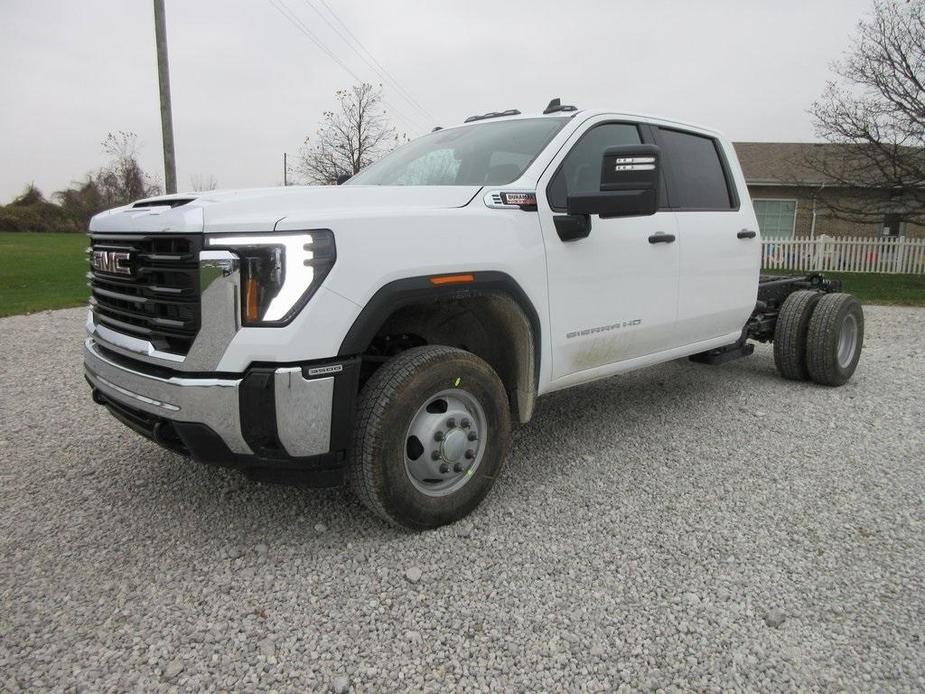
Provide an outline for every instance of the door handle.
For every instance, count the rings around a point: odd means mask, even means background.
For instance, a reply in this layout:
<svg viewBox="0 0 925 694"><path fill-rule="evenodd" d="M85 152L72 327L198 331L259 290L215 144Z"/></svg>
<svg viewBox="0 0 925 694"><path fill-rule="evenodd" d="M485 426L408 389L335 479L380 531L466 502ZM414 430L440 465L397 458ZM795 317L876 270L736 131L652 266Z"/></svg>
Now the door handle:
<svg viewBox="0 0 925 694"><path fill-rule="evenodd" d="M675 235L671 234L661 233L656 233L648 237L649 244L664 243L673 243L676 239Z"/></svg>
<svg viewBox="0 0 925 694"><path fill-rule="evenodd" d="M737 238L742 239L746 239L755 238L757 234L754 230L742 229L737 234Z"/></svg>

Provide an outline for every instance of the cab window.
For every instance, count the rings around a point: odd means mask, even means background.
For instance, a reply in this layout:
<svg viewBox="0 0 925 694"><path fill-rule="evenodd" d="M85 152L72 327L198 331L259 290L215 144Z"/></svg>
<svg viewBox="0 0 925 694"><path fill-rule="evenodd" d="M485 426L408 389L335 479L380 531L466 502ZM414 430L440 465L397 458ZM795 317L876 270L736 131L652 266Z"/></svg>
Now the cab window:
<svg viewBox="0 0 925 694"><path fill-rule="evenodd" d="M573 147L561 164L547 187L547 196L551 208L563 212L566 208L566 201L569 194L599 192L603 152L611 146L642 144L638 126L625 123L604 123L594 127L585 133Z"/></svg>
<svg viewBox="0 0 925 694"><path fill-rule="evenodd" d="M716 141L712 138L682 131L660 128L656 133L657 142L670 167L669 190L673 206L682 210L728 210L736 207Z"/></svg>

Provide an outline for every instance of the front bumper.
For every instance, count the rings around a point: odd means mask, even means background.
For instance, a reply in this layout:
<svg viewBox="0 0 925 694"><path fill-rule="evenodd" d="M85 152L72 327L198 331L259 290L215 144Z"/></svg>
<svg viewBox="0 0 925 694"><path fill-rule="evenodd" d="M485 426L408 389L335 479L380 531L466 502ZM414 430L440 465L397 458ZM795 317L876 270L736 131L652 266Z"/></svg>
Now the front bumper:
<svg viewBox="0 0 925 694"><path fill-rule="evenodd" d="M249 472L283 472L328 473L318 483L331 484L341 481L336 473L342 469L348 445L359 370L359 360L344 360L320 364L256 366L239 375L200 375L182 374L136 361L102 347L91 337L85 342L84 361L86 379L92 387L96 401L107 406L114 416L131 428L166 447L200 461L242 468Z"/></svg>

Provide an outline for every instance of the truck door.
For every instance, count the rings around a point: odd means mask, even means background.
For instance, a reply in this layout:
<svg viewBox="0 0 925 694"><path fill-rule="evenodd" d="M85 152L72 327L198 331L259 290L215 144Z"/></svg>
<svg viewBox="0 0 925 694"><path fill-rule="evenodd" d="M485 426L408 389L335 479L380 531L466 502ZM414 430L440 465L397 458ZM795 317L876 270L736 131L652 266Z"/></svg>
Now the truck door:
<svg viewBox="0 0 925 694"><path fill-rule="evenodd" d="M607 147L643 143L640 125L601 116L593 119L574 134L543 173L537 185L537 203L546 250L553 368L552 380L587 370L589 379L600 374L594 370L633 358L652 354L672 347L677 305L679 260L674 211L660 211L651 216L608 218L590 215L591 229L587 237L564 241L556 227L555 218L566 214L566 199L569 194L599 192L602 158Z"/></svg>
<svg viewBox="0 0 925 694"><path fill-rule="evenodd" d="M730 149L728 155L721 140L705 134L660 127L653 129L656 142L660 147L670 206L677 214L680 258L680 272L677 331L687 345L740 332L755 306L760 268L760 241L757 224L740 171L729 164L736 161Z"/></svg>

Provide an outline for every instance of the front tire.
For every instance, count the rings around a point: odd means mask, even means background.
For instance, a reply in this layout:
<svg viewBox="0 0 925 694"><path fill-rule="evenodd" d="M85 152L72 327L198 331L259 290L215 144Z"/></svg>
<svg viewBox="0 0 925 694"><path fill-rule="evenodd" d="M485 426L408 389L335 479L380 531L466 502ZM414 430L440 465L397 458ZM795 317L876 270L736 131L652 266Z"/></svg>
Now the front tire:
<svg viewBox="0 0 925 694"><path fill-rule="evenodd" d="M433 528L459 520L473 510L489 492L509 453L511 434L510 410L507 395L497 374L482 359L464 350L443 346L428 346L410 349L393 358L372 375L360 394L348 475L350 487L370 510L392 524L415 530Z"/></svg>
<svg viewBox="0 0 925 694"><path fill-rule="evenodd" d="M864 333L864 321L863 310L859 301L850 294L842 293L826 294L820 299L810 321L807 337L807 367L812 380L821 385L840 386L849 380L856 369L862 349Z"/></svg>

